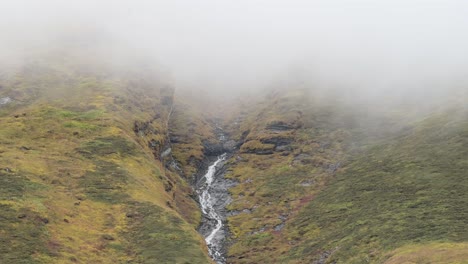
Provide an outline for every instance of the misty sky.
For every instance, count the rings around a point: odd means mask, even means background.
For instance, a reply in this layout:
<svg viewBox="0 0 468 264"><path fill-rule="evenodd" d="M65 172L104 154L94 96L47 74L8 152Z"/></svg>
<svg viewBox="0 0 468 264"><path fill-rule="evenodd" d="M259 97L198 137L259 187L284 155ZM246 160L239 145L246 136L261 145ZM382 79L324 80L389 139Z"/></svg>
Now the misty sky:
<svg viewBox="0 0 468 264"><path fill-rule="evenodd" d="M0 2L0 55L5 56L38 48L54 47L57 36L94 31L112 36L109 46L122 42L130 47L129 52L147 54L170 72L178 87L223 91L230 90L248 90L269 85L279 80L291 78L302 79L324 89L342 89L351 93L358 91L368 94L399 93L412 89L419 92L426 89L447 90L466 84L468 72L468 2L451 0L367 0L312 0L308 1L290 0L185 0L149 1L97 0L65 1L5 0Z"/></svg>

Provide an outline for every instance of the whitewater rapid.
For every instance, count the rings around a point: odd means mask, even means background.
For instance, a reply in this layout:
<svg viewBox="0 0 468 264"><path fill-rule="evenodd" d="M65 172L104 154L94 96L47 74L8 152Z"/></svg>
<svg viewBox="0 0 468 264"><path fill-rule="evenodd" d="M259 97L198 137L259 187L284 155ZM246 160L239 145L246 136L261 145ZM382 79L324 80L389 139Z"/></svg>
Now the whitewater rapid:
<svg viewBox="0 0 468 264"><path fill-rule="evenodd" d="M205 238L206 243L208 247L210 256L219 264L225 263L224 257L221 252L221 245L217 244L214 239L218 233L223 227L222 216L216 211L215 206L216 200L211 195L213 183L215 179L216 171L218 164L226 159L227 153L219 156L213 164L209 166L208 170L203 177L205 179L205 183L198 191L199 195L199 199L202 211L205 217L211 220L216 221L216 224L209 234Z"/></svg>

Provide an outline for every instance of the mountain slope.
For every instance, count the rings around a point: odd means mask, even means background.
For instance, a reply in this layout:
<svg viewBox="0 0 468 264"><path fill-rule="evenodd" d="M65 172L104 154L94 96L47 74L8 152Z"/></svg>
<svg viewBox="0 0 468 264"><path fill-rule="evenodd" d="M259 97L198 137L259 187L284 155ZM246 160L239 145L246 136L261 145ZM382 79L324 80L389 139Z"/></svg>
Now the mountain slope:
<svg viewBox="0 0 468 264"><path fill-rule="evenodd" d="M239 155L231 160L231 177L239 181L239 185L231 190L234 200L229 208L233 214L228 219L232 237L228 260L233 263L366 263L400 263L416 259L442 263L449 258L454 263L463 263L466 256L467 226L466 182L468 139L468 118L466 110L459 108L437 110L429 115L400 119L392 113L373 117L365 122L359 119L356 111L342 106L314 102L305 92L291 92L277 94L256 105L242 116L240 124L233 132L243 142Z"/></svg>
<svg viewBox="0 0 468 264"><path fill-rule="evenodd" d="M229 122L228 130L232 133L234 138L242 143L238 154L230 160L227 177L236 180L240 184L230 190L233 200L228 209L232 211L228 221L232 235L228 263L284 263L284 257L291 248L291 241L302 238L300 233L294 231L290 232L285 230L303 208L323 187L327 181L340 167L349 134L342 126L345 119L326 105L312 105L306 90L296 90L285 93L272 93L263 101L243 107L236 120Z"/></svg>
<svg viewBox="0 0 468 264"><path fill-rule="evenodd" d="M468 123L466 113L455 115L448 113L435 115L412 124L407 130L396 137L379 144L367 147L360 153L349 158L347 166L329 184L300 214L297 220L291 225L291 229L297 230L306 227L314 226L310 232L315 234L296 247L293 252L299 256L304 256L306 252L316 252L324 249L336 251L331 258L345 263L360 263L364 261L379 262L386 258L386 251L405 245L420 244L431 242L463 242L468 240L466 229L468 209L465 204L468 186L466 175L468 151Z"/></svg>
<svg viewBox="0 0 468 264"><path fill-rule="evenodd" d="M63 57L47 57L26 64L0 76L0 238L0 263L211 263L205 243L196 230L200 224L201 212L193 198L194 193L190 185L205 168L208 157L231 151L224 177L239 183L229 190L232 200L227 209L227 224L231 235L227 243L229 263L466 263L468 238L467 225L468 115L466 107L435 108L422 115L413 109L380 109L371 114L368 109L314 96L309 89L275 90L262 98L253 98L231 105L214 104L211 108L221 111L214 114L206 111L205 101L187 97L174 98L174 90L155 70L140 62L107 62L98 57L68 54ZM221 144L218 133L222 127L229 140Z"/></svg>
<svg viewBox="0 0 468 264"><path fill-rule="evenodd" d="M12 100L0 106L0 179L3 183L0 195L2 211L0 220L2 239L0 254L2 262L15 263L204 263L210 262L203 241L196 231L198 209L194 201L188 196L191 189L178 175L166 170L158 159L167 139L167 120L172 102L173 91L150 69L139 67L137 71L127 71L120 68L110 68L96 61L76 61L74 57L66 56L62 59L53 58L39 59L3 77L0 86L0 97Z"/></svg>

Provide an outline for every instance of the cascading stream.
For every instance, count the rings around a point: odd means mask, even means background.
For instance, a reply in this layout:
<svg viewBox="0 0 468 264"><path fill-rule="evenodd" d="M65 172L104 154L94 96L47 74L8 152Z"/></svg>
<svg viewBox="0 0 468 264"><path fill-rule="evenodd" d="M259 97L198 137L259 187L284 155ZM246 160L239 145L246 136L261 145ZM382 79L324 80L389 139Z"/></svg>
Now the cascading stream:
<svg viewBox="0 0 468 264"><path fill-rule="evenodd" d="M224 257L221 252L221 245L214 239L218 233L223 227L223 221L222 217L219 213L215 208L216 199L212 197L211 193L213 190L212 186L215 179L216 171L217 167L220 163L226 159L226 154L224 154L219 156L215 162L209 166L207 173L203 177L205 180L205 184L198 190L201 208L204 216L210 220L216 221L216 224L205 238L206 243L208 247L210 256L219 264L225 263Z"/></svg>

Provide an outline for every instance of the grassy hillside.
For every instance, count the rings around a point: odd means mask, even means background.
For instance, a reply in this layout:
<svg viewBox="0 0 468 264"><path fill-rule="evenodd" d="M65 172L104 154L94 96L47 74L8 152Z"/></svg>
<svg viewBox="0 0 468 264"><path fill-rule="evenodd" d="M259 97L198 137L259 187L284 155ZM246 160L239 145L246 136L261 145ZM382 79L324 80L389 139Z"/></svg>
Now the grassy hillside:
<svg viewBox="0 0 468 264"><path fill-rule="evenodd" d="M337 105L316 103L303 91L274 94L240 114L240 122L229 122L231 132L244 142L238 154L230 160L231 170L228 176L237 180L241 183L231 191L234 200L229 208L233 214L228 220L232 236L228 262L237 263L355 263L403 263L465 263L467 234L466 195L468 188L466 183L468 139L468 117L466 112L456 110L437 112L425 117L405 115L403 119L399 113L393 112L376 119L361 120L355 117L356 112Z"/></svg>
<svg viewBox="0 0 468 264"><path fill-rule="evenodd" d="M430 114L417 115L410 111L385 109L370 114L368 109L359 109L335 100L325 102L313 97L307 90L296 89L272 92L259 100L253 99L219 108L219 113L208 113L201 100L185 97L174 99L174 89L145 64L111 63L89 59L81 55L36 60L2 75L0 83L0 263L210 263L204 242L195 229L199 224L201 213L193 199L193 192L188 183L202 166L207 154L222 151L215 130L217 121L240 147L228 162L227 177L240 183L230 190L233 200L229 206L228 225L230 232L228 263L464 263L468 257L467 207L468 179L468 114L466 108L434 109Z"/></svg>
<svg viewBox="0 0 468 264"><path fill-rule="evenodd" d="M127 71L120 68L109 68L94 61L85 61L66 56L60 59L54 58L30 63L3 77L0 84L0 98L10 97L13 101L0 105L0 205L1 209L0 226L0 262L5 263L209 263L203 241L194 229L199 220L198 207L189 196L190 188L179 176L165 169L159 161L159 156L165 145L168 113L172 103L173 90L158 78L153 70L142 67Z"/></svg>
<svg viewBox="0 0 468 264"><path fill-rule="evenodd" d="M301 233L285 231L291 221L297 218L299 212L313 199L326 183L328 178L339 169L349 133L341 128L344 119L325 105L312 105L305 91L298 91L281 94L272 94L262 102L243 107L237 119L228 123L228 129L236 139L244 142L239 151L230 161L227 177L237 180L240 184L230 190L234 200L229 206L232 216L228 217L229 228L232 234L231 241L232 245L229 249L229 263L281 263L292 246L289 242L295 239L301 239Z"/></svg>
<svg viewBox="0 0 468 264"><path fill-rule="evenodd" d="M467 113L450 112L441 114L435 114L411 125L408 129L396 137L379 144L367 146L358 154L350 157L344 170L336 176L318 196L301 211L297 218L288 229L303 232L304 239L296 245L292 251L292 258L304 259L307 255L326 250L335 252L329 259L344 263L384 262L389 256L398 255L401 262L397 262L395 257L387 263L400 263L411 260L415 251L419 251L417 263L450 263L461 263L466 260L466 246L462 244L454 244L468 241L467 223L468 209L466 205L468 185L467 171L468 167L468 118ZM430 249L439 247L448 247L446 251L434 251ZM406 247L400 251L387 252L400 247Z"/></svg>

